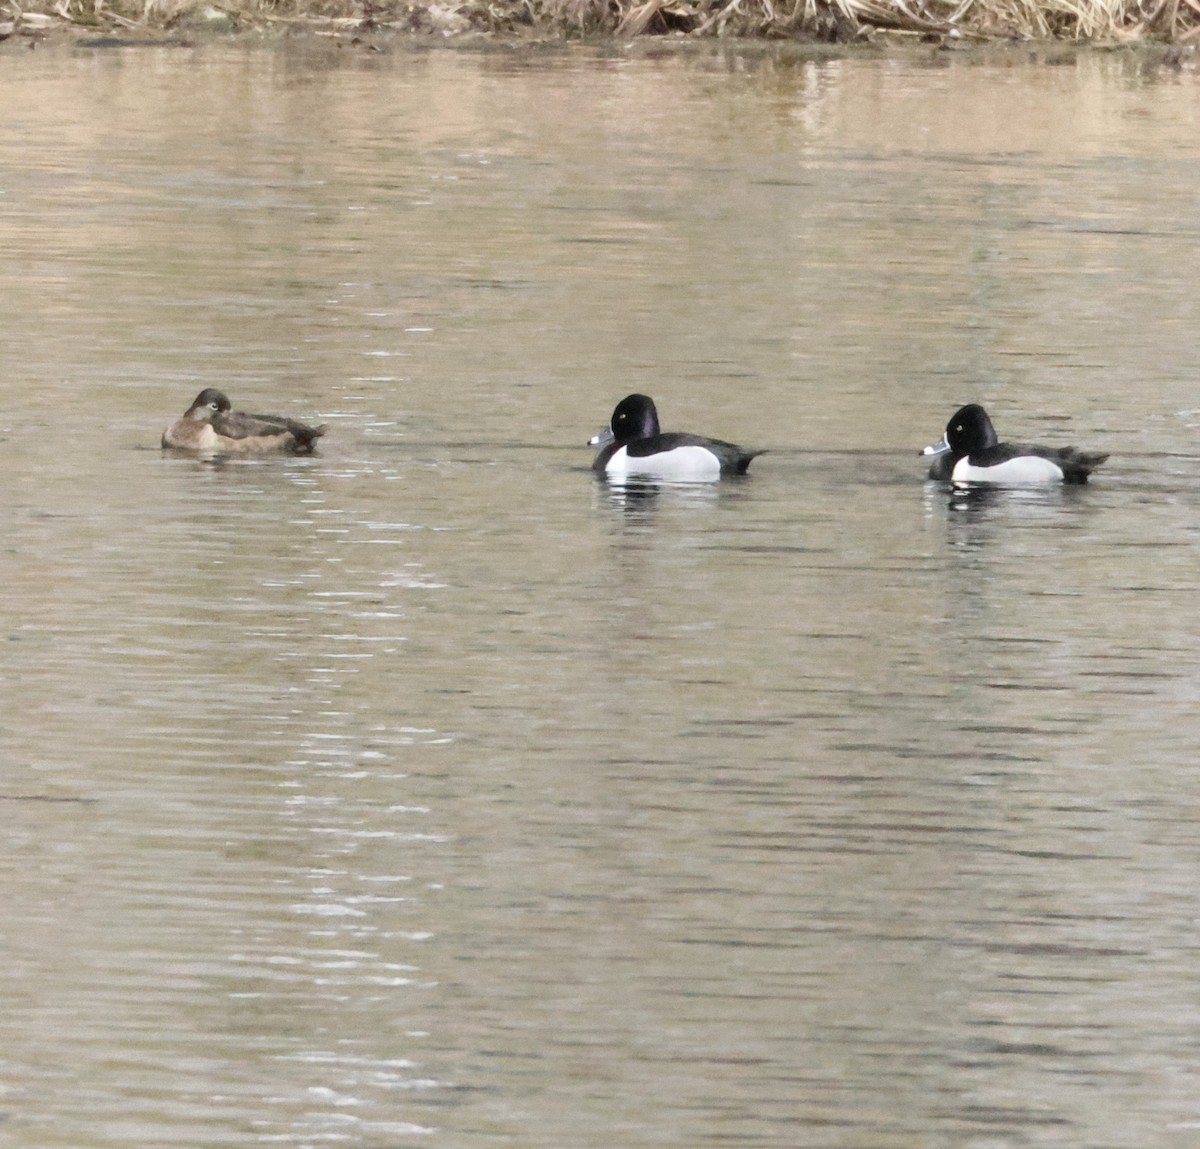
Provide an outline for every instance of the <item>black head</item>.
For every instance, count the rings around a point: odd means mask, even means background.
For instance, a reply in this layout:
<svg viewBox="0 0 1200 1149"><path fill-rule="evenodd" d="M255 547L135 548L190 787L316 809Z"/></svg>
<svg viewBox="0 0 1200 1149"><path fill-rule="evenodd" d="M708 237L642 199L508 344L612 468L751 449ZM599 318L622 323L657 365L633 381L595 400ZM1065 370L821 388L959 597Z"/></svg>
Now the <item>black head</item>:
<svg viewBox="0 0 1200 1149"><path fill-rule="evenodd" d="M989 416L983 407L977 404L968 404L957 411L948 422L946 428L945 439L949 446L952 457L957 459L997 445L999 441Z"/></svg>
<svg viewBox="0 0 1200 1149"><path fill-rule="evenodd" d="M231 403L227 396L219 390L214 388L205 388L194 400L187 413L202 421L210 421L215 415L225 413L231 410Z"/></svg>
<svg viewBox="0 0 1200 1149"><path fill-rule="evenodd" d="M655 405L652 399L647 396L635 393L628 396L616 406L610 424L611 431L618 444L624 444L640 439L651 437L660 433L659 421Z"/></svg>

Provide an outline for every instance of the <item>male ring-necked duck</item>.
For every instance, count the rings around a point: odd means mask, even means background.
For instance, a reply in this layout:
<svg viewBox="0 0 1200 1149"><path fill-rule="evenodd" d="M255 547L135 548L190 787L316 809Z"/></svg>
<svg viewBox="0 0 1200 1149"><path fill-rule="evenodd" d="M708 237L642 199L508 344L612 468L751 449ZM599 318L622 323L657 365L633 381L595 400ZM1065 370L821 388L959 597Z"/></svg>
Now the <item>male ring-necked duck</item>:
<svg viewBox="0 0 1200 1149"><path fill-rule="evenodd" d="M312 454L318 438L326 432L326 425L313 427L285 417L256 415L232 411L229 399L221 390L207 388L198 395L189 408L162 436L162 447L219 455L281 452Z"/></svg>
<svg viewBox="0 0 1200 1149"><path fill-rule="evenodd" d="M924 449L923 454L938 456L930 470L930 479L946 479L962 484L1027 485L1054 483L1085 483L1092 471L1108 458L1108 454L1082 452L1072 447L1057 448L1034 445L1001 443L986 411L979 404L969 404L957 411L949 421L942 439Z"/></svg>
<svg viewBox="0 0 1200 1149"><path fill-rule="evenodd" d="M763 452L746 450L731 443L690 434L661 432L657 411L652 399L642 394L630 394L615 407L609 427L589 440L589 444L599 448L593 464L594 470L612 479L641 478L681 481L716 480L723 475L744 474L753 458Z"/></svg>

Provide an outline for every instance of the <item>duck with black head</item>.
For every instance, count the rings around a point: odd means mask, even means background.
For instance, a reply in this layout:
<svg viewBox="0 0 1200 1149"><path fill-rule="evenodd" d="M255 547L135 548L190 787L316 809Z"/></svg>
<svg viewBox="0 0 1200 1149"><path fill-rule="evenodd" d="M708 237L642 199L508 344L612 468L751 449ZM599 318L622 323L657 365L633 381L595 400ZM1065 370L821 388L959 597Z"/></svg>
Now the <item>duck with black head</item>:
<svg viewBox="0 0 1200 1149"><path fill-rule="evenodd" d="M588 441L598 449L592 469L612 480L645 479L684 482L713 481L723 476L744 475L752 459L763 452L743 448L731 443L686 433L662 432L655 404L650 397L635 393L624 398L615 408L609 426Z"/></svg>
<svg viewBox="0 0 1200 1149"><path fill-rule="evenodd" d="M929 473L930 479L949 480L956 484L981 484L1003 486L1020 486L1085 483L1092 472L1110 457L1106 453L1084 452L1072 447L1058 448L1027 444L1004 443L999 440L986 410L978 404L968 404L957 411L948 422L942 439L924 449L922 454L936 456Z"/></svg>
<svg viewBox="0 0 1200 1149"><path fill-rule="evenodd" d="M283 416L258 415L233 411L229 398L217 388L207 388L198 395L186 412L165 431L162 437L162 447L211 455L236 455L273 453L312 454L318 440L326 431L326 425L311 426Z"/></svg>

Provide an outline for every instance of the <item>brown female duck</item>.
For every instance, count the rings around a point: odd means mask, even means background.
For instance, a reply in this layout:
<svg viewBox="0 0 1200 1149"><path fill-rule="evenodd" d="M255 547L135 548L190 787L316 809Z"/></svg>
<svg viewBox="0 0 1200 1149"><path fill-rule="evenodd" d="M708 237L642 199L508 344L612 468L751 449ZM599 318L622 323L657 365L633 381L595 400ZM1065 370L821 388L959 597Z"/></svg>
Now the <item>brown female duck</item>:
<svg viewBox="0 0 1200 1149"><path fill-rule="evenodd" d="M312 454L317 441L326 431L326 425L313 427L285 417L258 415L232 411L229 398L219 390L208 387L199 394L185 413L165 431L162 437L162 447L215 455L250 454L281 452L296 454Z"/></svg>

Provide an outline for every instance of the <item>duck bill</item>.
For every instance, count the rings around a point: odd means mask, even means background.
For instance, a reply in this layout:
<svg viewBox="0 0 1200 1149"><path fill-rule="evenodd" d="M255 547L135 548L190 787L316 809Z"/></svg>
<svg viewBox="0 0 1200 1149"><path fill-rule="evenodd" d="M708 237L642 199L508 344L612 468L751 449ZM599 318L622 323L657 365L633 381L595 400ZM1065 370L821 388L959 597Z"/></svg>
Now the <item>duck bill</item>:
<svg viewBox="0 0 1200 1149"><path fill-rule="evenodd" d="M946 454L951 450L946 434L941 439L923 449L921 454L925 456L936 456Z"/></svg>
<svg viewBox="0 0 1200 1149"><path fill-rule="evenodd" d="M588 440L588 445L596 447L603 447L614 441L615 437L610 427L603 430Z"/></svg>

